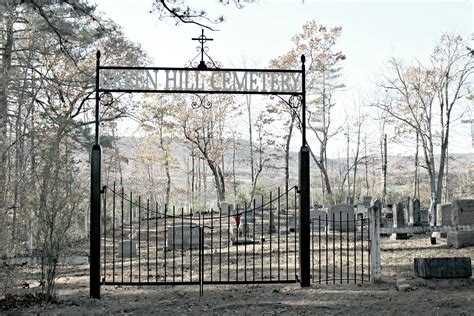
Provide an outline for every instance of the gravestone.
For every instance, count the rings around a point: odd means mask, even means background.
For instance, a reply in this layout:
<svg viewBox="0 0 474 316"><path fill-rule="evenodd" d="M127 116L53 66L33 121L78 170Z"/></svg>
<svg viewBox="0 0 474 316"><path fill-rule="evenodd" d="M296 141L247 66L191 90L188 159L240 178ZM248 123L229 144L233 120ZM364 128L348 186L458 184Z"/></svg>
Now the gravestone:
<svg viewBox="0 0 474 316"><path fill-rule="evenodd" d="M273 212L272 208L269 212L269 222L268 233L271 234L276 233L275 220L274 210Z"/></svg>
<svg viewBox="0 0 474 316"><path fill-rule="evenodd" d="M365 215L365 211L366 209L364 205L362 204L357 204L357 207L356 214L361 214Z"/></svg>
<svg viewBox="0 0 474 316"><path fill-rule="evenodd" d="M468 278L472 276L471 257L447 257L445 258L414 258L414 267L416 277L431 279L429 278Z"/></svg>
<svg viewBox="0 0 474 316"><path fill-rule="evenodd" d="M320 230L325 232L327 220L327 213L323 211L319 210L310 210L311 230L317 232Z"/></svg>
<svg viewBox="0 0 474 316"><path fill-rule="evenodd" d="M263 198L262 196L255 196L252 201L250 205L249 206L250 209L255 209L255 211L260 211L262 210Z"/></svg>
<svg viewBox="0 0 474 316"><path fill-rule="evenodd" d="M138 254L138 245L137 241L133 240L124 240L120 242L119 241L118 251L118 255L119 257L130 258L136 257Z"/></svg>
<svg viewBox="0 0 474 316"><path fill-rule="evenodd" d="M233 205L228 203L224 201L222 202L220 202L220 206L221 214L224 215L232 215L234 213L233 206Z"/></svg>
<svg viewBox="0 0 474 316"><path fill-rule="evenodd" d="M456 200L452 201L452 225L467 225L474 224L474 199L464 199L460 200Z"/></svg>
<svg viewBox="0 0 474 316"><path fill-rule="evenodd" d="M453 200L451 207L451 217L452 225L474 225L474 199L464 199L462 200ZM447 244L456 248L461 248L470 246L474 245L474 231L452 231L448 232L447 237Z"/></svg>
<svg viewBox="0 0 474 316"><path fill-rule="evenodd" d="M404 205L403 203L399 201L395 206L395 210L393 213L393 227L397 228L401 228L405 227L405 214L406 216ZM390 237L391 240L399 240L408 239L408 237L407 233L393 233Z"/></svg>
<svg viewBox="0 0 474 316"><path fill-rule="evenodd" d="M414 210L414 199L410 198L412 197L407 197L407 222L408 226L414 226L415 221Z"/></svg>
<svg viewBox="0 0 474 316"><path fill-rule="evenodd" d="M452 220L451 203L449 202L447 203L439 203L437 206L437 226L447 226L452 225ZM432 237L439 238L445 238L447 237L447 233L443 233L435 232L432 235Z"/></svg>
<svg viewBox="0 0 474 316"><path fill-rule="evenodd" d="M337 204L339 205L334 205L329 208L328 219L329 225L328 229L338 231L354 231L354 219L353 221L354 208L352 205L346 204Z"/></svg>
<svg viewBox="0 0 474 316"><path fill-rule="evenodd" d="M168 226L167 233L166 246L166 250L179 249L184 249L199 248L200 236L200 228L190 223L185 223L183 224L177 224L173 226Z"/></svg>
<svg viewBox="0 0 474 316"><path fill-rule="evenodd" d="M354 203L354 197L350 196L347 196L346 199L346 204L349 204L353 205Z"/></svg>
<svg viewBox="0 0 474 316"><path fill-rule="evenodd" d="M420 208L420 213L419 211L420 216L420 220L419 224L422 225L427 225L429 222L429 210L426 208Z"/></svg>
<svg viewBox="0 0 474 316"><path fill-rule="evenodd" d="M289 217L288 220L288 231L291 232L296 232L298 229L298 222L294 214L293 216Z"/></svg>
<svg viewBox="0 0 474 316"><path fill-rule="evenodd" d="M448 202L446 203L439 203L437 206L438 213L437 211L438 218L437 221L438 226L445 226L452 225L452 213L451 209L452 207L452 203Z"/></svg>
<svg viewBox="0 0 474 316"><path fill-rule="evenodd" d="M363 204L365 208L369 208L372 200L372 197L370 196L363 196Z"/></svg>
<svg viewBox="0 0 474 316"><path fill-rule="evenodd" d="M447 245L451 247L453 247L457 249L467 247L474 246L474 231L449 231L447 234Z"/></svg>
<svg viewBox="0 0 474 316"><path fill-rule="evenodd" d="M420 200L416 198L413 198L412 202L413 206L413 216L414 218L413 221L415 227L421 223L420 210Z"/></svg>

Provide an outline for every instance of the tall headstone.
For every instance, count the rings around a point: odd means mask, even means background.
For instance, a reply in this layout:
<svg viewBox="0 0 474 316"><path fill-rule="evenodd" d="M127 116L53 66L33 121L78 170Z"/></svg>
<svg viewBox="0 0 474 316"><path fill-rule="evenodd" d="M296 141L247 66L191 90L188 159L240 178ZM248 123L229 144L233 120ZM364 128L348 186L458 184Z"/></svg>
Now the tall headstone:
<svg viewBox="0 0 474 316"><path fill-rule="evenodd" d="M271 234L276 233L275 221L275 217L273 209L270 209L269 214L269 222L268 233Z"/></svg>
<svg viewBox="0 0 474 316"><path fill-rule="evenodd" d="M429 209L425 208L420 208L420 213L419 211L420 216L420 220L419 224L421 225L425 225L429 224Z"/></svg>
<svg viewBox="0 0 474 316"><path fill-rule="evenodd" d="M256 210L254 211L260 211L262 210L263 200L262 196L255 196L252 201L250 205L249 204L249 208L254 209Z"/></svg>
<svg viewBox="0 0 474 316"><path fill-rule="evenodd" d="M412 197L407 197L407 222L408 226L414 226L415 221L414 210L414 199L410 198Z"/></svg>
<svg viewBox="0 0 474 316"><path fill-rule="evenodd" d="M393 213L393 227L400 228L406 227L405 226L405 210L404 205L403 203L399 201L395 206L395 210ZM408 238L406 233L393 233L390 237L391 240L395 240L406 239Z"/></svg>
<svg viewBox="0 0 474 316"><path fill-rule="evenodd" d="M413 198L412 202L413 206L413 208L414 226L419 225L417 224L421 223L420 210L420 200L417 198Z"/></svg>
<svg viewBox="0 0 474 316"><path fill-rule="evenodd" d="M364 207L368 209L370 206L372 199L372 197L370 196L363 196L363 201Z"/></svg>
<svg viewBox="0 0 474 316"><path fill-rule="evenodd" d="M354 221L353 219L354 209L353 205L347 204L337 204L339 205L334 205L329 208L328 218L329 226L328 230L343 231L354 231Z"/></svg>
<svg viewBox="0 0 474 316"><path fill-rule="evenodd" d="M233 213L233 205L228 203L224 201L222 201L221 203L220 201L220 206L221 214L224 215L232 215Z"/></svg>

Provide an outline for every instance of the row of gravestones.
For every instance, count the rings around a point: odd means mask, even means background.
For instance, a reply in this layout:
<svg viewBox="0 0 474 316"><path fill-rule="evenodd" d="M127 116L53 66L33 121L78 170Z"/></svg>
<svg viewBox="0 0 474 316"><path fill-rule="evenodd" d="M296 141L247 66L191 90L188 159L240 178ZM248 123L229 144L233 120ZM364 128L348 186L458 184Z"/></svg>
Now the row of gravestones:
<svg viewBox="0 0 474 316"><path fill-rule="evenodd" d="M347 204L340 204L329 207L328 213L322 210L314 209L310 210L311 226L312 231L338 231L351 232L355 231L355 224L353 219L354 213L354 206ZM199 248L200 230L198 226L192 226L191 223L184 223L168 227L165 250L195 249ZM246 212L241 217L242 221L232 226L231 235L231 241L233 245L248 244L257 242L252 234L255 221L254 212ZM118 248L118 256L126 258L138 256L138 242L132 238L131 240L124 240L119 243ZM288 217L288 226L286 230L280 232L285 233L297 232L298 228L298 221L294 216ZM275 220L273 211L271 211L267 233L272 234L277 232L275 225Z"/></svg>
<svg viewBox="0 0 474 316"><path fill-rule="evenodd" d="M460 199L447 203L439 203L436 208L436 214L431 216L436 216L436 226L467 225L474 225L474 200L470 199ZM412 211L408 206L408 213L403 203L397 203L393 212L393 227L401 228L415 225L420 222L426 225L429 221L427 212L420 210L420 214L424 214L419 222L413 221L417 219L416 215L417 207L412 208ZM432 237L447 238L447 243L457 248L474 245L474 231L457 231L453 230L446 233L433 233ZM391 235L391 239L407 239L407 233L395 233ZM434 224L434 220L432 219L432 224Z"/></svg>

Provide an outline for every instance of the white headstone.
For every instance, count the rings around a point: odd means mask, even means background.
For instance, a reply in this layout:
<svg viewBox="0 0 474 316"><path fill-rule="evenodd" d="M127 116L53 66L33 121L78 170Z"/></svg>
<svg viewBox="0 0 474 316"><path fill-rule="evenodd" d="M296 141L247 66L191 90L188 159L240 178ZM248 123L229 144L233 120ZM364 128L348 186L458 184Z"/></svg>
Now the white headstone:
<svg viewBox="0 0 474 316"><path fill-rule="evenodd" d="M329 224L329 230L344 231L354 231L354 218L353 220L354 209L353 205L347 204L337 204L339 205L334 205L329 208L328 220Z"/></svg>

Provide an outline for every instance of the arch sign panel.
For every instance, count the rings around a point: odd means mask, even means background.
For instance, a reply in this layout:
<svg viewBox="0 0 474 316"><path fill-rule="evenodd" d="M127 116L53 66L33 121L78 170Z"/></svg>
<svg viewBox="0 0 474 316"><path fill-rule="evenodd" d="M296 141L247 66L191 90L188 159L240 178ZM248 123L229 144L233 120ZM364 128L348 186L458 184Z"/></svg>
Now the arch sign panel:
<svg viewBox="0 0 474 316"><path fill-rule="evenodd" d="M99 90L105 92L152 92L159 93L167 92L190 93L221 93L244 94L302 94L302 72L298 70L242 69L212 69L202 70L185 68L127 67L114 67L100 66L99 85Z"/></svg>

